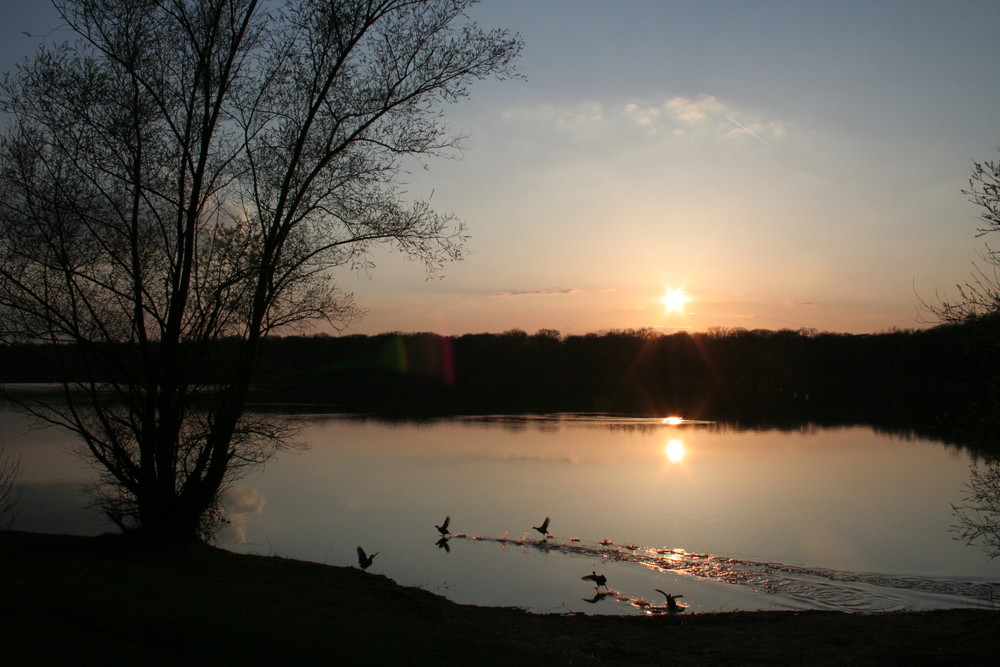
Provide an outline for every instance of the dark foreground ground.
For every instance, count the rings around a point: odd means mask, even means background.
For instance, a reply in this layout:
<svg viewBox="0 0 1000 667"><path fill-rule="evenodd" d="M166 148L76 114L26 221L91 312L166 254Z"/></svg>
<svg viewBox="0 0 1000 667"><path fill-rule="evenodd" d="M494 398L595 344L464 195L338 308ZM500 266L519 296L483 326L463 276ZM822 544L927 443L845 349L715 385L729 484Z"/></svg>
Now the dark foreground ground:
<svg viewBox="0 0 1000 667"><path fill-rule="evenodd" d="M1000 612L971 610L857 616L830 612L751 612L645 617L534 615L516 609L461 606L422 590L397 586L391 579L352 568L338 568L274 557L239 555L206 546L156 548L119 537L91 538L0 532L0 661L4 664L290 664L689 664L888 664L994 665L1000 660Z"/></svg>

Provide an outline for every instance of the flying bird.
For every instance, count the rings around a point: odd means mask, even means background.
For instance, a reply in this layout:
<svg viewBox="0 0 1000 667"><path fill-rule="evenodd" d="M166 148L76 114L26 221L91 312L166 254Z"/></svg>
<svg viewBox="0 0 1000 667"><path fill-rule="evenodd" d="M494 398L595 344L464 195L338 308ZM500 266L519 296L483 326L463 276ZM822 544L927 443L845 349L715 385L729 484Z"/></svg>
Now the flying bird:
<svg viewBox="0 0 1000 667"><path fill-rule="evenodd" d="M548 526L550 521L550 517L546 517L540 526L533 526L533 529L539 532L544 536L547 536L548 532Z"/></svg>
<svg viewBox="0 0 1000 667"><path fill-rule="evenodd" d="M375 557L380 552L376 552L370 555L371 556L367 555L362 547L358 545L357 550L359 565L362 569L366 569L371 566Z"/></svg>
<svg viewBox="0 0 1000 667"><path fill-rule="evenodd" d="M599 588L601 585L607 588L606 584L607 578L605 575L598 575L595 570L590 575L586 575L580 578L583 580L592 580L595 584L595 588Z"/></svg>
<svg viewBox="0 0 1000 667"><path fill-rule="evenodd" d="M435 525L436 528L442 536L450 534L450 532L448 528L450 520L450 516L446 516L444 522L440 525Z"/></svg>
<svg viewBox="0 0 1000 667"><path fill-rule="evenodd" d="M672 595L665 592L660 589L654 589L658 592L664 595L666 599L668 612L676 612L683 611L683 608L676 601L677 598L683 597L683 595Z"/></svg>

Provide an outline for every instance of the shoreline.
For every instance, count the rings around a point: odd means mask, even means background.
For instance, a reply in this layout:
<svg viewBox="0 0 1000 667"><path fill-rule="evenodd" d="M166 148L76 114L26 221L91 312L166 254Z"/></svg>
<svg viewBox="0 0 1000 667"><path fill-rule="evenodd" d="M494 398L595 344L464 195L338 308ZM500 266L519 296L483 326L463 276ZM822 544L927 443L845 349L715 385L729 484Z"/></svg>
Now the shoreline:
<svg viewBox="0 0 1000 667"><path fill-rule="evenodd" d="M996 658L996 638L1000 636L1000 611L968 609L860 614L829 611L748 611L652 615L577 615L537 614L514 608L461 605L424 590L401 586L389 578L352 567L338 567L276 557L239 554L204 545L155 546L120 536L83 537L2 531L0 535L0 565L10 601L0 636L5 655L27 659L36 664L144 661L148 664L267 663L308 664L391 660L394 664L415 664L456 659L477 664L648 664L677 659L700 664L744 664L781 661L793 664L991 664Z"/></svg>

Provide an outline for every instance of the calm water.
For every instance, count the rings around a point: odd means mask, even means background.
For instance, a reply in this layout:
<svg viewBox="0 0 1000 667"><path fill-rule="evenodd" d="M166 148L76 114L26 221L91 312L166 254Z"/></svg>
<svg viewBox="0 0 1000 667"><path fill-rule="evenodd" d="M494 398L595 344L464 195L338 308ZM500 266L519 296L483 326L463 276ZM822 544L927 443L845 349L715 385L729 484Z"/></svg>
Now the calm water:
<svg viewBox="0 0 1000 667"><path fill-rule="evenodd" d="M739 432L718 424L571 415L519 418L499 417L392 423L330 415L312 415L301 437L309 449L285 453L234 487L225 498L231 523L219 537L219 545L236 551L275 555L345 566L356 565L356 546L379 553L370 570L464 603L517 606L541 612L634 613L665 603L657 589L680 595L690 611L809 608L863 611L997 605L1000 594L1000 560L954 539L952 505L963 498L971 460L966 453L928 441L894 438L861 428L819 430ZM94 535L108 528L99 515L84 510L80 486L93 472L67 451L67 441L58 431L28 431L21 416L0 412L0 437L23 454L23 496L15 529ZM583 574L605 574L611 594L600 596ZM435 526L450 516L451 539L441 543ZM550 516L548 539L532 529Z"/></svg>

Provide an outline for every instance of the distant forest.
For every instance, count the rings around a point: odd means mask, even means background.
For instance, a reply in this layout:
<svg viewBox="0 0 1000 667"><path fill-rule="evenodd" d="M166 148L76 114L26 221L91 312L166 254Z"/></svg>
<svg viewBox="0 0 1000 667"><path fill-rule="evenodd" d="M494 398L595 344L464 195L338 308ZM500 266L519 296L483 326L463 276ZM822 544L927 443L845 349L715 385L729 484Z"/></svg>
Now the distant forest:
<svg viewBox="0 0 1000 667"><path fill-rule="evenodd" d="M424 333L331 336L321 335L271 338L262 346L254 399L259 403L306 403L338 410L405 416L437 416L450 414L591 411L722 420L750 427L773 426L867 424L896 431L908 430L954 442L993 440L1000 396L1000 342L998 322L991 318L925 329L858 335L814 331L718 329L703 333L661 333L646 329L563 336L551 330L446 336ZM0 348L0 382L44 382L58 379L37 362L37 349ZM205 382L211 382L211 369L205 369Z"/></svg>

